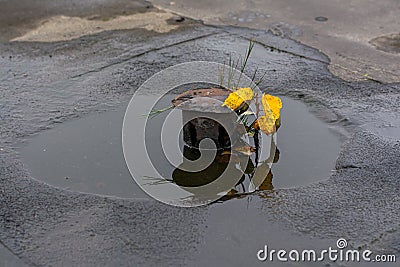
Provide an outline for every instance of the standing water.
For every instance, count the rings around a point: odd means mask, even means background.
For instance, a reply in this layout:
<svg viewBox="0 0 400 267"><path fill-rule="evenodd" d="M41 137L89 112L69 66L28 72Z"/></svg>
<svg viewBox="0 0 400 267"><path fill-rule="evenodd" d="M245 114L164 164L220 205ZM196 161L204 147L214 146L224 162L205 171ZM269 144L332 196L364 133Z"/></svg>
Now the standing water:
<svg viewBox="0 0 400 267"><path fill-rule="evenodd" d="M20 156L33 177L51 185L65 189L76 191L128 198L144 198L148 196L136 185L127 168L122 151L121 136L122 123L125 110L125 106L116 110L88 116L84 118L67 122L53 129L43 132L22 144L19 150ZM331 175L341 143L340 136L331 129L329 125L316 118L303 103L294 100L287 97L282 97L283 104L282 115L282 125L278 132L277 146L279 151L279 161L273 165L272 170L273 177L272 182L266 189L273 189L297 187L326 179ZM167 173L173 173L173 166L165 162L159 162L161 168ZM165 98L157 103L160 108L170 106L170 100L175 96L171 95L171 99ZM149 101L154 104L156 96L143 96L143 101ZM163 122L163 113L153 119L155 124ZM141 114L138 114L138 119L142 119ZM152 149L151 143L148 148Z"/></svg>

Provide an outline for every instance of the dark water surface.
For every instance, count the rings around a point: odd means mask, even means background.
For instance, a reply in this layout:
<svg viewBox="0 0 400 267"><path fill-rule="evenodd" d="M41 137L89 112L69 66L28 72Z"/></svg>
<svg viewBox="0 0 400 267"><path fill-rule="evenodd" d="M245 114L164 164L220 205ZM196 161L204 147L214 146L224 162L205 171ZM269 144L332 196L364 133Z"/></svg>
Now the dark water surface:
<svg viewBox="0 0 400 267"><path fill-rule="evenodd" d="M148 196L136 185L126 166L122 152L121 137L122 123L126 106L122 106L116 110L88 116L84 118L67 122L53 129L43 132L22 144L19 150L20 156L33 177L54 186L70 190L84 192L128 198L143 198ZM280 152L280 159L272 168L273 177L272 184L275 189L295 187L308 184L329 178L341 145L340 136L331 129L329 125L316 118L303 103L286 97L282 97L283 102L282 117L282 125L278 132L277 145ZM159 102L160 107L171 105L164 99L165 103ZM155 101L150 96L142 101Z"/></svg>

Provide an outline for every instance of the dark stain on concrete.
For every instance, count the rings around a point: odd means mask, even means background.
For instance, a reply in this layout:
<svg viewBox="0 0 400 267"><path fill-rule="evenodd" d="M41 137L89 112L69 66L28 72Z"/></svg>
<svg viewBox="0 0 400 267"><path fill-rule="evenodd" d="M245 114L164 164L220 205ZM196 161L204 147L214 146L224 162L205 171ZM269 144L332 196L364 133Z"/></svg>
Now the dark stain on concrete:
<svg viewBox="0 0 400 267"><path fill-rule="evenodd" d="M328 21L328 18L326 17L320 16L318 16L314 18L316 21L320 22L324 22Z"/></svg>
<svg viewBox="0 0 400 267"><path fill-rule="evenodd" d="M400 53L400 33L394 33L392 34L386 35L375 38L371 40L370 39L370 43L376 47L377 49L390 53Z"/></svg>

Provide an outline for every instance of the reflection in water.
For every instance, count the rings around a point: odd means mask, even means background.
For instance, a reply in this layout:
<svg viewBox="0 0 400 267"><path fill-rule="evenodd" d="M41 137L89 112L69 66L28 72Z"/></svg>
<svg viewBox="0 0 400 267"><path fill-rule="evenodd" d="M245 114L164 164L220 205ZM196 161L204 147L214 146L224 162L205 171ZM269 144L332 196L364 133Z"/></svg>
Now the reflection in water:
<svg viewBox="0 0 400 267"><path fill-rule="evenodd" d="M271 169L272 164L278 162L279 158L279 151L276 146L276 130L280 127L281 123L280 118L276 124L276 129L274 134L268 136L259 130L253 131L247 141L242 140L244 135L249 136L248 132L237 130L239 124L244 125L243 120L238 120L236 116L232 119L231 112L226 114L226 109L211 105L213 116L217 116L218 121L225 121L224 127L215 120L210 117L210 108L203 108L210 106L211 101L204 97L193 97L191 101L187 101L187 97L185 94L185 101L180 102L186 105L177 107L182 110L183 124L183 161L172 173L172 182L180 186L189 188L204 186L217 180L227 169L230 161L236 165L238 174L234 174L229 170L236 177L241 177L236 184L230 190L225 192L224 198L236 197L259 190L273 190L272 180L273 176ZM203 163L201 160L202 153L208 153L207 150L200 149L200 143L206 139L211 139L215 148L215 152L212 162L207 164L204 168L199 171L193 171L189 166L195 162L197 166ZM263 152L266 148L261 141L269 141L269 153ZM250 107L248 106L237 111L236 113L239 117ZM246 116L246 120L250 121L254 121L256 117ZM179 100L179 95L174 101Z"/></svg>
<svg viewBox="0 0 400 267"><path fill-rule="evenodd" d="M243 157L243 155L237 154L233 154L228 150L219 150L216 155L214 161L206 168L198 172L192 172L185 170L179 166L172 172L172 181L180 186L189 187L196 187L208 184L216 180L226 169L231 158L235 162L242 162L238 159ZM264 162L257 164L254 162L259 152L255 150L254 154L248 159L248 163L240 180L228 194L229 195L249 192L249 185L254 177L256 168L258 168L265 176L258 188L260 190L273 190L272 180L273 176L271 168ZM188 160L197 160L200 156L201 153L199 149L184 145L183 156ZM279 151L275 146L275 154L272 163L276 163L279 159Z"/></svg>
<svg viewBox="0 0 400 267"><path fill-rule="evenodd" d="M90 115L84 118L64 123L52 129L39 134L18 149L23 160L32 176L51 185L77 191L116 196L126 198L147 198L146 194L136 184L131 177L125 163L122 152L121 139L121 128L125 107L99 114ZM279 128L279 150L276 149L274 163L280 157L279 162L274 165L272 172L274 176L272 181L274 189L296 187L323 180L329 176L334 165L341 143L338 135L331 131L329 125L323 123L312 114L304 104L282 96L284 103L282 114L283 125ZM155 160L165 179L155 178L155 175L143 173L147 183L155 183L168 184L172 182L172 174L176 167L166 164L167 161L161 158ZM150 135L159 131L157 127L163 123L168 113L164 113L150 120L149 131ZM159 137L151 135L148 149L150 153L158 155L160 144ZM177 95L170 95L164 99L161 99L155 108L164 108L170 105L172 99ZM248 175L254 169L255 161L253 156L245 171ZM156 96L142 96L140 100L144 103L149 102L153 103ZM250 183L247 175L241 179L245 188ZM144 119L140 114L134 118L138 124ZM234 189L244 192L240 182ZM269 172L268 167L263 174L263 183ZM259 194L268 195L272 191L263 191ZM242 153L233 150L232 155L241 155ZM182 125L181 116L176 123ZM181 158L185 144L181 145ZM263 153L259 150L260 158L261 163ZM268 146L263 152L268 152ZM144 157L138 153L137 157ZM221 158L227 160L227 156ZM181 163L181 159L175 166Z"/></svg>
<svg viewBox="0 0 400 267"><path fill-rule="evenodd" d="M184 169L184 162L180 165L173 171L172 176L173 182L180 186L189 187L196 187L205 185L210 183L214 181L221 176L228 166L229 159L230 155L223 154L223 150L218 150L213 162L203 170L196 172L192 172ZM201 151L197 148L185 146L183 151L183 155L186 159L191 161L198 160L200 157Z"/></svg>

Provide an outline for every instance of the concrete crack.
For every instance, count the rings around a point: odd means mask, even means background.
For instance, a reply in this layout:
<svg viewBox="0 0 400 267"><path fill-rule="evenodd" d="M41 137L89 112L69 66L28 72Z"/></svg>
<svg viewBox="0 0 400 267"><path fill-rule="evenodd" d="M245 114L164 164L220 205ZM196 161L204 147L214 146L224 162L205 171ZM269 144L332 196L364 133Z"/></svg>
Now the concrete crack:
<svg viewBox="0 0 400 267"><path fill-rule="evenodd" d="M198 36L178 42L175 43L153 48L149 50L144 51L121 59L115 62L110 63L100 67L69 77L73 79L81 77L91 73L94 73L99 72L105 69L128 61L132 59L146 54L152 52L158 51L163 49L172 47L178 45L204 38L221 33L219 32L214 32L199 36Z"/></svg>

